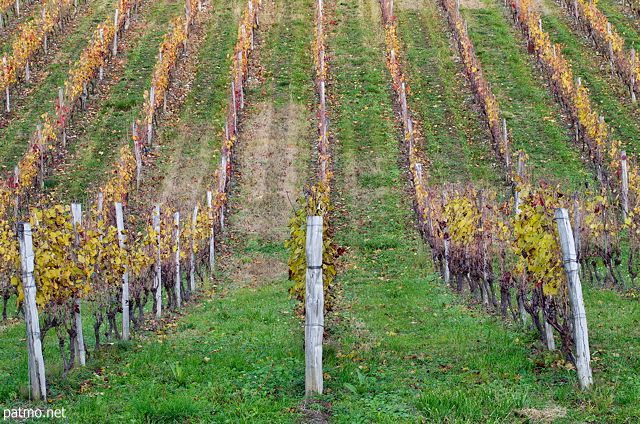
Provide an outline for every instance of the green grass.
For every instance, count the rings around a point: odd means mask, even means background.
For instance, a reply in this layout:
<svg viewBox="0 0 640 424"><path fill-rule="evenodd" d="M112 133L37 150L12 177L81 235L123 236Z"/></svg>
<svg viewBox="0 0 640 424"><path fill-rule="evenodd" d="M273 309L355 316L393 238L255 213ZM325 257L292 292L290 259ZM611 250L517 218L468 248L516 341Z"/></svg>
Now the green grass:
<svg viewBox="0 0 640 424"><path fill-rule="evenodd" d="M44 71L33 72L31 83L22 83L19 90L25 96L27 100L16 101L15 89L11 90L13 107L8 117L8 125L0 130L0 165L4 169L12 169L27 149L29 140L36 130L36 125L41 123L41 114L53 112L55 104L58 98L58 88L62 87L73 64L80 58L80 54L87 45L97 25L113 12L114 0L96 0L82 7L80 16L70 25L65 28L64 33L56 36L56 43L60 43L60 48L53 57L47 58ZM38 69L42 69L43 64L41 58L37 64Z"/></svg>
<svg viewBox="0 0 640 424"><path fill-rule="evenodd" d="M511 136L513 152L521 150L529 155L529 164L533 178L546 180L553 183L561 182L566 188L575 189L585 178L592 181L592 171L583 166L580 156L579 147L573 143L572 134L562 122L561 113L558 105L554 103L549 91L535 71L532 60L522 48L520 39L497 5L487 3L484 9L463 9L463 13L467 21L469 34L473 42L485 76L492 84L492 91L497 97L499 106L508 118L507 123Z"/></svg>
<svg viewBox="0 0 640 424"><path fill-rule="evenodd" d="M603 116L611 128L611 136L621 140L630 154L636 154L640 152L637 141L640 137L640 128L636 123L640 117L640 109L630 102L630 97L627 90L618 78L612 75L608 61L596 53L593 47L583 38L572 31L563 15L562 9L552 2L546 0L544 4L551 12L542 16L544 30L548 32L552 42L562 44L562 53L570 63L575 77L581 77L584 85L588 88L593 107Z"/></svg>
<svg viewBox="0 0 640 424"><path fill-rule="evenodd" d="M438 9L430 2L424 2L424 7L420 10L403 10L399 6L395 12L398 18L398 35L402 42L406 56L404 69L411 91L408 101L410 108L414 110L424 136L424 154L429 163L429 177L432 182L483 180L490 184L499 184L499 175L496 171L497 161L490 145L488 130L477 110L472 110L469 97L471 93L467 81L463 76L455 48L450 44L446 22L439 14ZM380 66L384 66L384 62L380 62Z"/></svg>

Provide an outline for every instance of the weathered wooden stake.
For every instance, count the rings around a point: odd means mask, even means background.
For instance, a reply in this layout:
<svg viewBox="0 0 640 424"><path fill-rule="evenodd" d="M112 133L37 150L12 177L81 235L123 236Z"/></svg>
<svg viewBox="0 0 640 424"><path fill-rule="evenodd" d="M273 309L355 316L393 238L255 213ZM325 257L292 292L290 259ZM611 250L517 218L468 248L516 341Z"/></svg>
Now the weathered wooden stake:
<svg viewBox="0 0 640 424"><path fill-rule="evenodd" d="M177 308L181 308L182 303L181 286L180 254L180 216L179 212L175 212L174 217L175 239L175 284L174 291L176 299L176 304Z"/></svg>
<svg viewBox="0 0 640 424"><path fill-rule="evenodd" d="M192 296L196 289L195 276L195 236L197 224L198 208L198 204L194 208L192 219L192 237L191 244L190 267L190 289Z"/></svg>
<svg viewBox="0 0 640 424"><path fill-rule="evenodd" d="M34 256L32 238L32 232L30 224L25 222L19 222L17 228L20 247L20 252L22 268L22 283L24 298L26 330L27 334L28 356L29 365L30 387L31 395L34 400L46 400L46 384L45 371L40 334L40 329L36 301L36 288L34 276Z"/></svg>
<svg viewBox="0 0 640 424"><path fill-rule="evenodd" d="M631 98L633 103L636 103L637 99L636 98L635 87L636 83L635 76L635 72L637 68L636 53L634 48L631 48L630 57L630 78L631 82L630 86Z"/></svg>
<svg viewBox="0 0 640 424"><path fill-rule="evenodd" d="M209 250L209 258L210 272L214 273L213 272L215 267L215 242L213 222L214 218L213 216L212 199L212 192L207 190L207 205L209 209L209 221L211 225L210 231Z"/></svg>
<svg viewBox="0 0 640 424"><path fill-rule="evenodd" d="M449 240L446 236L443 241L444 248L443 269L443 276L444 282L448 284L450 281L449 255L450 248L449 245ZM443 202L443 206L445 206L447 202L447 193L443 191L442 196ZM447 226L444 231L446 233L449 231Z"/></svg>
<svg viewBox="0 0 640 424"><path fill-rule="evenodd" d="M58 101L60 109L60 113L64 115L64 90L61 86L58 90ZM67 117L65 115L65 121L63 122L62 129L62 143L64 149L66 146L67 137L66 128L66 121Z"/></svg>
<svg viewBox="0 0 640 424"><path fill-rule="evenodd" d="M100 28L99 33L101 45L101 50L104 46L104 33L102 28ZM100 66L99 71L99 80L103 80L104 76L104 67L102 66Z"/></svg>
<svg viewBox="0 0 640 424"><path fill-rule="evenodd" d="M123 316L122 335L122 340L129 340L130 336L130 317L129 272L127 269L123 275L122 290L122 312ZM125 242L126 238L124 234L124 224L122 204L121 202L115 202L116 218L119 245L122 250L126 248Z"/></svg>
<svg viewBox="0 0 640 424"><path fill-rule="evenodd" d="M74 355L76 362L82 366L86 366L86 355L82 323L81 306L81 302L80 298L76 296L75 299L75 305L74 318L76 330L75 346L73 346L76 355ZM80 243L80 238L78 230L78 226L82 225L82 207L80 203L72 203L71 206L72 217L75 236L75 240L76 248L78 248Z"/></svg>
<svg viewBox="0 0 640 424"><path fill-rule="evenodd" d="M553 329L552 325L547 322L544 318L545 339L547 347L548 350L552 351L556 350Z"/></svg>
<svg viewBox="0 0 640 424"><path fill-rule="evenodd" d="M518 159L517 172L516 177L517 175L517 182L519 183L524 181L524 166L525 156L524 152L519 152ZM521 211L521 206L522 202L520 198L520 190L516 190L515 195L515 214L518 215Z"/></svg>
<svg viewBox="0 0 640 424"><path fill-rule="evenodd" d="M153 228L156 233L157 253L156 257L154 285L155 291L155 301L156 307L155 314L156 318L160 318L162 313L162 280L161 273L162 275L161 262L161 231L160 208L160 204L156 202L154 210L152 221Z"/></svg>
<svg viewBox="0 0 640 424"><path fill-rule="evenodd" d="M580 386L583 389L588 389L593 383L592 373L590 363L590 359L589 340L587 322L581 285L578 269L579 269L574 241L568 214L567 210L563 208L555 209L555 218L558 229L565 271L568 284L568 288L569 298L573 320L574 334L574 338L576 351L575 355L576 365Z"/></svg>
<svg viewBox="0 0 640 424"><path fill-rule="evenodd" d="M306 247L306 259L307 263L306 280L305 315L305 355L306 359L305 386L306 395L309 396L315 393L319 394L323 393L322 346L324 327L324 293L322 269L322 243L323 221L322 216L309 216L307 220Z"/></svg>
<svg viewBox="0 0 640 424"><path fill-rule="evenodd" d="M8 84L5 88L5 98L6 112L11 112L10 103L9 85ZM5 55L2 59L3 63L3 70L6 75L7 71L7 58Z"/></svg>
<svg viewBox="0 0 640 424"><path fill-rule="evenodd" d="M152 145L153 127L153 112L155 109L155 87L151 86L149 92L149 101L151 106L150 111L151 109L151 113L148 118L147 127L147 142L150 147Z"/></svg>
<svg viewBox="0 0 640 424"><path fill-rule="evenodd" d="M36 127L37 141L39 144L39 172L40 188L43 189L44 187L44 147L42 129L42 125L37 123Z"/></svg>
<svg viewBox="0 0 640 424"><path fill-rule="evenodd" d="M626 220L629 214L629 193L628 176L627 159L626 150L621 150L621 171L622 193L621 191L622 205L623 219Z"/></svg>
<svg viewBox="0 0 640 424"><path fill-rule="evenodd" d="M114 14L114 21L115 29L112 47L112 56L116 57L117 53L118 36L119 24L119 10L120 9L116 8Z"/></svg>
<svg viewBox="0 0 640 424"><path fill-rule="evenodd" d="M572 196L573 202L573 230L574 242L576 250L577 259L580 264L581 258L581 247L580 228L582 224L581 217L581 212L579 200L579 193L575 191Z"/></svg>

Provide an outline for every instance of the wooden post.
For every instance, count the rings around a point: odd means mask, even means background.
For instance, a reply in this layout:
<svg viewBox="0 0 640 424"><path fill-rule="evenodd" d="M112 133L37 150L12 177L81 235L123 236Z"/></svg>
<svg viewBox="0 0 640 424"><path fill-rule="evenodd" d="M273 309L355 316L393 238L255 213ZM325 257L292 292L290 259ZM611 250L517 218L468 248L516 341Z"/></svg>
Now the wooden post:
<svg viewBox="0 0 640 424"><path fill-rule="evenodd" d="M636 81L635 79L637 66L636 57L636 53L634 48L631 48L630 57L630 82L631 80L630 89L632 102L635 103L637 102L635 90Z"/></svg>
<svg viewBox="0 0 640 424"><path fill-rule="evenodd" d="M34 276L34 256L32 238L32 232L30 224L25 222L19 222L17 228L20 247L20 251L22 270L22 285L24 297L25 315L27 338L30 384L30 389L33 400L46 400L46 383L44 361L42 351L42 345L40 337L40 330L36 300L36 288Z"/></svg>
<svg viewBox="0 0 640 424"><path fill-rule="evenodd" d="M14 183L16 187L19 187L20 183L20 179L19 166L15 164L14 169ZM14 209L14 215L17 220L20 204L20 197L18 194L18 190L16 190L15 202Z"/></svg>
<svg viewBox="0 0 640 424"><path fill-rule="evenodd" d="M118 23L119 19L119 10L120 9L116 8L114 14L114 24L115 28L113 41L112 48L112 56L116 56L117 55L118 33L119 27Z"/></svg>
<svg viewBox="0 0 640 424"><path fill-rule="evenodd" d="M604 176L602 166L602 150L600 145L597 143L595 147L596 151L596 159L597 179L602 184ZM598 129L604 128L605 124L604 116L599 116L598 123Z"/></svg>
<svg viewBox="0 0 640 424"><path fill-rule="evenodd" d="M6 108L6 112L11 112L10 104L9 83L5 88L5 96ZM2 59L3 63L3 71L5 75L8 73L7 61L7 57L5 56L4 55Z"/></svg>
<svg viewBox="0 0 640 424"><path fill-rule="evenodd" d="M155 314L156 318L160 318L162 313L162 299L161 256L161 231L160 208L160 204L156 203L154 210L152 221L153 229L157 234L156 239L157 247L157 251L155 267L155 276L154 280L155 296L155 301L156 307Z"/></svg>
<svg viewBox="0 0 640 424"><path fill-rule="evenodd" d="M588 389L593 383L592 373L590 363L590 357L588 331L586 315L584 304L580 279L578 271L578 265L576 251L570 223L567 210L563 208L555 209L555 218L558 229L565 271L568 284L568 288L569 298L573 320L574 334L574 339L576 351L575 355L576 365L580 386L583 389Z"/></svg>
<svg viewBox="0 0 640 424"><path fill-rule="evenodd" d="M75 360L82 366L86 366L86 356L83 332L81 310L81 302L80 298L76 296L75 299L75 303L74 318L76 330L75 346L73 346L75 353ZM80 238L78 230L78 226L82 225L82 207L80 203L72 203L71 208L76 248L79 248Z"/></svg>
<svg viewBox="0 0 640 424"><path fill-rule="evenodd" d="M64 90L61 86L58 90L58 101L60 109L60 114L65 114L64 109ZM67 116L65 116L65 120L62 124L62 143L64 149L66 146L67 137L66 128L66 122Z"/></svg>
<svg viewBox="0 0 640 424"><path fill-rule="evenodd" d="M215 267L215 245L214 228L213 223L214 225L214 220L212 204L212 192L207 190L207 205L209 209L209 222L211 226L210 230L209 253L209 258L210 272L214 273L213 272Z"/></svg>
<svg viewBox="0 0 640 424"><path fill-rule="evenodd" d="M233 131L234 135L237 134L237 108L236 101L235 86L235 82L232 81L231 84L232 98L233 118L234 119L233 126Z"/></svg>
<svg viewBox="0 0 640 424"><path fill-rule="evenodd" d="M580 228L582 224L581 219L581 212L579 200L579 192L574 192L572 196L573 200L573 212L574 210L573 219L573 233L578 263L582 262L581 261L581 247Z"/></svg>
<svg viewBox="0 0 640 424"><path fill-rule="evenodd" d="M151 85L149 92L149 100L151 107L150 109L151 113L148 118L147 127L147 141L148 145L152 146L153 126L153 115L155 108L155 88Z"/></svg>
<svg viewBox="0 0 640 424"><path fill-rule="evenodd" d="M129 273L127 269L123 275L122 292L122 312L123 316L122 335L123 340L129 340L130 336L130 310L129 287ZM124 234L124 225L122 203L120 202L115 202L116 217L119 245L121 249L125 249L125 242L126 238Z"/></svg>
<svg viewBox="0 0 640 424"><path fill-rule="evenodd" d="M134 151L136 162L136 187L139 188L140 183L141 179L142 165L142 156L140 141L139 142L137 123L135 120L132 124L132 130L134 146Z"/></svg>
<svg viewBox="0 0 640 424"><path fill-rule="evenodd" d="M524 152L520 151L518 156L517 175L516 173L517 179L517 184L524 181ZM516 189L515 194L515 212L517 216L521 211L520 207L522 203L520 196L520 190Z"/></svg>
<svg viewBox="0 0 640 424"><path fill-rule="evenodd" d="M449 231L447 226L444 230L445 236L443 239L444 250L443 267L443 278L445 283L448 284L450 281L449 255L450 246L449 245L449 241L445 234ZM447 200L447 192L442 192L443 207L446 206Z"/></svg>
<svg viewBox="0 0 640 424"><path fill-rule="evenodd" d="M307 396L317 393L322 395L323 389L322 352L322 344L324 329L324 293L322 269L322 244L323 220L322 216L309 216L307 220L306 247L306 255L307 269L306 273L305 326L305 391Z"/></svg>
<svg viewBox="0 0 640 424"><path fill-rule="evenodd" d="M104 49L104 35L103 30L104 29L100 28L99 33L101 45L101 51L103 47ZM104 74L104 67L101 65L99 69L99 80L103 80Z"/></svg>
<svg viewBox="0 0 640 424"><path fill-rule="evenodd" d="M545 319L544 318L544 312L543 315L545 334L545 339L547 347L548 350L552 351L556 350L553 329L552 325Z"/></svg>
<svg viewBox="0 0 640 424"><path fill-rule="evenodd" d="M485 206L486 202L486 195L483 189L478 192L478 208L480 212L480 225L482 237L481 247L482 257L482 274L481 291L482 301L485 308L489 308L490 298L489 275L488 271L489 263L487 259L487 244L486 237L483 235L488 234L484 231L486 219L486 210Z"/></svg>
<svg viewBox="0 0 640 424"><path fill-rule="evenodd" d="M610 38L606 41L608 41L608 48L610 64L612 72L612 73L616 73L615 72L614 53L611 39ZM607 21L607 33L609 37L612 35L611 23Z"/></svg>
<svg viewBox="0 0 640 424"><path fill-rule="evenodd" d="M29 61L27 60L25 64L25 81L28 82L29 82L31 78L30 65Z"/></svg>
<svg viewBox="0 0 640 424"><path fill-rule="evenodd" d="M174 290L176 301L177 308L181 308L182 300L181 291L180 258L180 242L179 238L180 234L180 216L179 212L175 212L174 217L175 239L175 285Z"/></svg>
<svg viewBox="0 0 640 424"><path fill-rule="evenodd" d="M629 214L629 199L628 190L629 192L628 178L627 159L626 150L621 150L621 167L622 193L621 191L622 205L623 219L626 220Z"/></svg>
<svg viewBox="0 0 640 424"><path fill-rule="evenodd" d="M193 296L196 290L195 275L195 235L197 227L198 206L197 204L194 208L192 219L192 237L191 244L190 267L190 290Z"/></svg>
<svg viewBox="0 0 640 424"><path fill-rule="evenodd" d="M503 157L505 169L507 176L507 181L510 183L513 177L511 173L510 153L510 149L508 137L508 133L506 119L502 118L503 142Z"/></svg>
<svg viewBox="0 0 640 424"><path fill-rule="evenodd" d="M49 34L45 33L43 39L43 48L46 55L48 52L48 35ZM46 22L46 7L43 7L42 12L42 20L43 26Z"/></svg>
<svg viewBox="0 0 640 424"><path fill-rule="evenodd" d="M20 14L20 0L15 0L15 6L16 14L19 18Z"/></svg>
<svg viewBox="0 0 640 424"><path fill-rule="evenodd" d="M44 190L44 146L42 130L42 125L37 123L36 128L37 139L39 144L39 163L40 167L39 172L40 188Z"/></svg>

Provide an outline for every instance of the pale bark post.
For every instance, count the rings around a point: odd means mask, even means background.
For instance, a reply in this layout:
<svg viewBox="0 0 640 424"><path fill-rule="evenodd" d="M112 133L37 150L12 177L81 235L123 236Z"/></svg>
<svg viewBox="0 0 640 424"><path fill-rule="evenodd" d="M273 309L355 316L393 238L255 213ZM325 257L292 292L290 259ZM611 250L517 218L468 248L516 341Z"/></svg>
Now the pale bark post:
<svg viewBox="0 0 640 424"><path fill-rule="evenodd" d="M484 230L486 219L486 210L485 206L486 202L486 196L484 191L480 190L478 194L478 206L480 213L481 220L480 221L481 229L483 230L482 235L482 277L481 292L483 305L487 308L489 307L490 299L489 274L488 271L489 263L487 259L487 243L485 234L487 234Z"/></svg>
<svg viewBox="0 0 640 424"><path fill-rule="evenodd" d="M610 37L608 40L608 48L610 64L612 72L613 73L615 74L616 70L615 71L614 54L613 47ZM612 34L612 30L610 22L607 22L607 31L609 38Z"/></svg>
<svg viewBox="0 0 640 424"><path fill-rule="evenodd" d="M48 37L46 32L44 35L43 44L43 46L45 54L48 53ZM46 21L46 7L43 7L42 12L42 19L43 25Z"/></svg>
<svg viewBox="0 0 640 424"><path fill-rule="evenodd" d="M198 204L194 208L192 219L192 237L191 244L190 267L190 290L193 296L196 290L195 275L195 235L197 228Z"/></svg>
<svg viewBox="0 0 640 424"><path fill-rule="evenodd" d="M101 49L104 48L104 33L102 28L100 28L99 32L101 47ZM103 80L104 76L104 67L102 66L100 66L99 71L99 80Z"/></svg>
<svg viewBox="0 0 640 424"><path fill-rule="evenodd" d="M545 319L544 318L544 312L543 315L545 334L545 339L547 347L548 350L552 351L556 350L553 329L552 325Z"/></svg>
<svg viewBox="0 0 640 424"><path fill-rule="evenodd" d="M149 100L151 107L150 109L151 113L149 117L147 117L148 121L147 122L147 142L150 147L152 145L153 127L153 115L155 108L155 88L152 86L149 91Z"/></svg>
<svg viewBox="0 0 640 424"><path fill-rule="evenodd" d="M139 188L140 183L141 179L142 165L142 154L138 134L137 122L135 120L132 124L132 132L134 144L134 151L136 162L136 187Z"/></svg>
<svg viewBox="0 0 640 424"><path fill-rule="evenodd" d="M628 176L627 159L626 150L621 150L621 167L622 193L621 191L622 205L623 219L627 219L629 212L629 195L628 193L629 189L628 180Z"/></svg>
<svg viewBox="0 0 640 424"><path fill-rule="evenodd" d="M175 212L174 217L175 239L175 244L176 248L175 253L175 285L174 289L176 300L176 304L177 308L181 308L182 303L181 286L180 254L180 242L179 238L180 234L180 216L179 212Z"/></svg>
<svg viewBox="0 0 640 424"><path fill-rule="evenodd" d="M636 98L635 88L636 82L636 71L637 67L636 56L635 48L631 48L630 57L630 82L631 80L630 86L631 98L633 103L636 103L637 99Z"/></svg>
<svg viewBox="0 0 640 424"><path fill-rule="evenodd" d="M5 89L5 98L6 112L11 112L10 103L10 98L9 87L8 83ZM7 57L5 56L2 58L3 62L3 70L5 74L8 73L7 62Z"/></svg>
<svg viewBox="0 0 640 424"><path fill-rule="evenodd" d="M34 400L46 400L46 383L44 361L42 351L42 345L40 337L40 329L36 301L36 288L34 276L34 256L32 238L32 231L29 223L21 222L17 226L20 248L20 252L22 268L22 283L24 298L26 330L27 334L28 356L31 394Z"/></svg>
<svg viewBox="0 0 640 424"><path fill-rule="evenodd" d="M568 292L573 322L575 347L576 351L575 355L576 365L580 387L587 390L593 383L592 373L590 362L589 340L586 313L582 293L582 289L578 269L579 269L574 241L568 214L567 210L563 208L555 209L555 218L558 229L565 271L568 284Z"/></svg>
<svg viewBox="0 0 640 424"><path fill-rule="evenodd" d="M575 192L572 197L573 199L573 212L574 210L573 219L573 229L574 243L576 249L577 259L580 264L581 258L581 247L580 228L582 224L581 217L581 212L579 198L579 193Z"/></svg>
<svg viewBox="0 0 640 424"><path fill-rule="evenodd" d="M214 229L213 225L214 221L212 203L212 192L207 190L207 205L209 209L209 222L211 226L210 230L209 251L209 258L210 272L214 273L213 272L215 267L215 244Z"/></svg>
<svg viewBox="0 0 640 424"><path fill-rule="evenodd" d="M233 80L231 83L232 98L233 118L234 119L233 124L233 133L237 135L237 111L236 98L235 87L235 83Z"/></svg>
<svg viewBox="0 0 640 424"><path fill-rule="evenodd" d="M76 296L75 299L75 304L76 308L74 312L74 318L76 330L75 346L73 346L75 353L75 360L82 366L86 366L86 355L82 323L81 306L81 302L80 298ZM71 208L75 238L75 243L77 248L79 247L80 241L78 226L82 225L82 208L80 203L72 203Z"/></svg>
<svg viewBox="0 0 640 424"><path fill-rule="evenodd" d="M64 115L64 90L62 87L58 89L58 101L60 108L60 113ZM62 143L64 149L66 146L67 137L66 128L66 119L67 117L65 115L65 121L62 127Z"/></svg>
<svg viewBox="0 0 640 424"><path fill-rule="evenodd" d="M511 181L513 177L511 173L510 153L510 149L508 137L508 133L506 119L502 118L503 142L503 148L504 164L508 182L512 182Z"/></svg>
<svg viewBox="0 0 640 424"><path fill-rule="evenodd" d="M123 315L122 336L122 340L129 340L130 336L130 310L129 287L129 272L127 269L123 275L122 292L122 311ZM125 242L126 238L123 232L124 228L123 211L121 202L115 202L116 216L117 227L119 244L121 249L125 249Z"/></svg>
<svg viewBox="0 0 640 424"><path fill-rule="evenodd" d="M604 177L602 163L602 149L597 143L595 147L596 151L596 160L597 176L598 182L602 183ZM599 128L604 128L605 124L604 116L599 116L598 122Z"/></svg>
<svg viewBox="0 0 640 424"><path fill-rule="evenodd" d="M519 152L518 159L517 171L516 176L517 177L516 181L516 185L524 181L524 152ZM520 207L522 203L520 196L520 190L516 189L515 194L515 214L518 215L521 211Z"/></svg>
<svg viewBox="0 0 640 424"><path fill-rule="evenodd" d="M119 10L120 9L116 8L114 14L114 23L115 29L112 47L112 56L116 57L117 53L118 35L119 27L118 23L119 19Z"/></svg>
<svg viewBox="0 0 640 424"><path fill-rule="evenodd" d="M154 288L156 289L155 294L155 299L156 307L155 314L156 318L160 318L162 313L162 288L161 265L161 231L160 208L160 204L156 202L154 210L152 221L153 228L156 233L157 253L156 258L155 269Z"/></svg>
<svg viewBox="0 0 640 424"><path fill-rule="evenodd" d="M317 393L322 395L323 389L322 352L322 345L324 329L324 293L322 269L322 243L323 221L322 216L309 216L307 220L306 247L306 259L307 263L306 280L305 315L305 355L306 359L305 378L305 391L307 396Z"/></svg>
<svg viewBox="0 0 640 424"><path fill-rule="evenodd" d="M16 192L14 210L14 215L17 219L20 206L20 197L17 193L19 192L17 190ZM14 171L14 184L18 187L20 184L20 179L19 166L15 164Z"/></svg>
<svg viewBox="0 0 640 424"><path fill-rule="evenodd" d="M450 281L449 254L450 248L450 243L448 238L446 235L448 231L448 227L444 228L443 243L444 247L443 270L443 276L444 282L448 284ZM447 192L442 192L443 209L446 205L447 201Z"/></svg>
<svg viewBox="0 0 640 424"><path fill-rule="evenodd" d="M16 14L19 18L20 14L20 0L15 0L15 6Z"/></svg>
<svg viewBox="0 0 640 424"><path fill-rule="evenodd" d="M39 144L39 176L40 188L44 190L44 143L42 131L42 124L37 124L36 127L37 140Z"/></svg>

